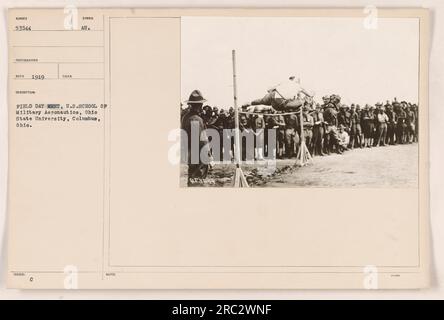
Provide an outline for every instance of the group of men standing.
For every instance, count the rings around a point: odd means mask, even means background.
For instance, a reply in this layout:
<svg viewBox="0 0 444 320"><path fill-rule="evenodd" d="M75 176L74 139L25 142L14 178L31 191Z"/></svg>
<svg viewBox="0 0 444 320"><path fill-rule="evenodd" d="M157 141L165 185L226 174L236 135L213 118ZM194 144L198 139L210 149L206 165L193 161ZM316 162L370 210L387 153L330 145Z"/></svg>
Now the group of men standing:
<svg viewBox="0 0 444 320"><path fill-rule="evenodd" d="M396 98L392 102L388 101L384 104L377 102L374 106L367 104L362 107L358 104L347 105L341 102L341 96L333 94L329 96L324 96L322 105L307 99L297 112L290 109L277 110L270 108L250 108L248 104L239 109L239 126L241 133L241 157L242 161L262 160L266 157L282 159L295 157L300 147L302 136L311 154L321 156L333 153L341 154L346 150L357 148L369 148L388 145L414 143L418 141L418 105L404 101L398 102ZM193 120L198 124L199 130L211 129L219 133L220 143L210 144L212 137L200 137L199 148L207 148L210 156L215 156L213 160L234 160L234 135L229 135L230 144L223 141L229 131L235 128L235 111L232 107L227 110L220 108L204 105L205 100L197 89L187 102L187 107L182 108L182 127L189 135L191 131L190 125ZM194 163L189 170L189 176L196 176L200 177L206 176L207 166L200 166ZM253 147L248 147L248 139L253 142Z"/></svg>
<svg viewBox="0 0 444 320"><path fill-rule="evenodd" d="M245 105L240 112L239 120L242 138L251 133L255 140L255 150L246 150L244 141L241 151L243 160L260 160L267 156L272 156L274 151L277 158L292 158L297 154L302 135L311 154L322 156L333 152L340 153L348 149L411 143L418 141L418 108L416 104L408 103L404 101L400 102L395 98L393 102L377 103L373 106L368 104L362 107L358 104L348 105L341 103L341 97L337 95L323 96L323 104L307 103L303 106L302 119L299 112L278 111L266 109L265 114L249 112ZM205 127L219 130L222 139L224 129L233 129L235 124L233 107L226 110L204 105L200 114ZM232 158L234 149L224 150L222 140L220 145L221 151L217 153L221 159L227 159L223 154L229 152ZM276 145L268 144L269 130L276 130ZM182 111L186 114L186 108Z"/></svg>
<svg viewBox="0 0 444 320"><path fill-rule="evenodd" d="M396 98L392 102L388 101L385 104L377 102L374 106L367 104L363 107L358 104L354 104L348 105L341 103L341 98L337 95L330 96L324 96L322 105L316 104L312 113L313 123L313 140L308 142L307 144L314 154L322 155L326 153L328 154L335 150L339 153L345 149L361 148L368 147L368 148L388 145L412 143L418 141L418 105L404 101L398 102Z"/></svg>

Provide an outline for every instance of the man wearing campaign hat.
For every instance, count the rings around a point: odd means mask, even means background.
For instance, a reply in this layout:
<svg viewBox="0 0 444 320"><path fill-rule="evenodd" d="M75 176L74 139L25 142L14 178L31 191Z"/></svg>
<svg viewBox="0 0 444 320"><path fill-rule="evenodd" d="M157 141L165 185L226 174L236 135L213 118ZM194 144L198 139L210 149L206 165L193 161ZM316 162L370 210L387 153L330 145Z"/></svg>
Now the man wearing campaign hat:
<svg viewBox="0 0 444 320"><path fill-rule="evenodd" d="M372 147L373 140L374 122L374 117L372 109L372 107L368 104L367 103L361 113L361 122L363 127L364 139L364 147L368 147L368 148Z"/></svg>
<svg viewBox="0 0 444 320"><path fill-rule="evenodd" d="M418 142L419 136L419 115L418 106L417 104L413 104L412 107L413 110L415 115L415 127L414 138L414 142Z"/></svg>
<svg viewBox="0 0 444 320"><path fill-rule="evenodd" d="M388 117L387 132L387 144L392 145L396 144L395 143L395 137L397 121L397 116L395 111L394 110L395 104L391 105L388 105L385 111Z"/></svg>
<svg viewBox="0 0 444 320"><path fill-rule="evenodd" d="M377 133L378 122L377 117L378 112L382 105L382 103L378 102L374 105L376 106L370 106L370 113L371 121L370 123L372 135L371 136L371 146L376 146L378 138Z"/></svg>
<svg viewBox="0 0 444 320"><path fill-rule="evenodd" d="M330 97L330 103L333 103L334 106L337 111L338 111L341 105L340 102L341 104L341 98L340 96L336 94L332 94Z"/></svg>
<svg viewBox="0 0 444 320"><path fill-rule="evenodd" d="M338 125L342 125L344 126L346 131L349 130L350 124L350 114L347 110L347 106L345 104L341 104L339 108L338 119Z"/></svg>
<svg viewBox="0 0 444 320"><path fill-rule="evenodd" d="M313 113L313 125L314 123L313 130L313 155L317 155L324 156L323 148L324 130L324 122L323 113L319 104L315 104L315 110Z"/></svg>
<svg viewBox="0 0 444 320"><path fill-rule="evenodd" d="M323 106L326 107L330 101L330 96L326 95L322 97L323 102Z"/></svg>
<svg viewBox="0 0 444 320"><path fill-rule="evenodd" d="M187 161L188 167L188 181L187 183L189 187L202 185L204 180L207 176L210 164L212 160L209 147L208 139L205 131L206 127L202 118L201 115L203 103L206 101L199 90L194 90L190 95L189 99L185 102L189 107L189 111L183 118L181 123L182 133L183 135L181 140L182 144L182 159Z"/></svg>
<svg viewBox="0 0 444 320"><path fill-rule="evenodd" d="M387 115L384 111L382 107L382 104L378 104L379 108L378 108L376 116L377 122L377 139L375 142L376 146L381 146L379 145L385 146L386 144L387 127L389 120L388 116Z"/></svg>
<svg viewBox="0 0 444 320"><path fill-rule="evenodd" d="M406 134L407 136L406 141L407 143L411 143L414 141L415 133L416 116L412 105L408 105L406 113L406 119L407 129Z"/></svg>
<svg viewBox="0 0 444 320"><path fill-rule="evenodd" d="M326 154L330 154L334 145L336 144L337 138L337 113L334 104L330 102L324 110L323 115L325 126L324 146Z"/></svg>
<svg viewBox="0 0 444 320"><path fill-rule="evenodd" d="M405 110L404 103L401 103L397 109L396 110L397 121L396 130L396 143L399 144L404 144L406 141L406 130L407 126L406 121L407 116Z"/></svg>
<svg viewBox="0 0 444 320"><path fill-rule="evenodd" d="M287 158L291 158L297 153L299 146L300 138L299 133L300 123L301 119L295 114L287 114L284 116L285 128L285 134L284 138L285 146L285 155Z"/></svg>
<svg viewBox="0 0 444 320"><path fill-rule="evenodd" d="M362 133L360 121L360 109L359 105L355 107L354 103L351 105L350 118L350 148L353 149L356 143L360 147L362 146L361 135Z"/></svg>
<svg viewBox="0 0 444 320"><path fill-rule="evenodd" d="M309 111L309 107L304 105L303 110L302 120L305 142L306 146L307 146L312 154L313 154L313 150L312 145L313 135L314 119Z"/></svg>

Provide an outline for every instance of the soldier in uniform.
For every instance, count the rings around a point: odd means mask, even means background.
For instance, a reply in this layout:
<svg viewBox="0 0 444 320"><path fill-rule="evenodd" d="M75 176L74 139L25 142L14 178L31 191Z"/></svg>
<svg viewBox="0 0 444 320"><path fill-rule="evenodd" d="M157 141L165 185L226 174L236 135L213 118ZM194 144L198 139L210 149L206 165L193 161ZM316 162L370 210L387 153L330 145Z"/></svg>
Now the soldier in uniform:
<svg viewBox="0 0 444 320"><path fill-rule="evenodd" d="M407 116L402 102L397 111L397 121L396 136L396 140L397 144L403 144L406 142L405 138L406 126L407 128L406 121Z"/></svg>
<svg viewBox="0 0 444 320"><path fill-rule="evenodd" d="M407 141L408 143L412 143L414 140L415 132L415 128L416 118L415 113L412 106L410 104L407 108L407 116L406 120L407 124Z"/></svg>
<svg viewBox="0 0 444 320"><path fill-rule="evenodd" d="M224 152L228 153L228 150L224 151L223 147L224 133L224 129L226 122L226 117L225 110L221 109L218 116L213 125L216 130L218 131L220 140L219 143L218 158L217 160L223 161L224 159Z"/></svg>
<svg viewBox="0 0 444 320"><path fill-rule="evenodd" d="M255 159L258 160L264 160L264 139L265 121L263 115L256 115L253 121L253 127L255 138Z"/></svg>
<svg viewBox="0 0 444 320"><path fill-rule="evenodd" d="M304 106L303 109L303 120L302 118L303 124L305 144L312 154L313 152L312 143L313 135L313 131L314 121L313 117L309 114L308 106Z"/></svg>
<svg viewBox="0 0 444 320"><path fill-rule="evenodd" d="M189 187L202 185L203 181L207 176L210 164L212 160L210 153L207 135L205 132L206 127L201 116L203 103L206 101L199 90L194 90L187 101L185 101L189 107L189 112L182 118L181 127L186 136L183 136L182 143L187 143L187 147L182 144L182 148L187 148L188 179L187 183ZM194 149L192 146L198 144L199 155L191 154ZM204 159L200 156L207 153L208 158ZM198 141L193 141L193 139L198 139Z"/></svg>
<svg viewBox="0 0 444 320"><path fill-rule="evenodd" d="M337 145L338 153L342 153L344 151L348 150L348 146L350 142L350 138L348 133L347 133L345 129L346 129L344 125L340 124L342 125L339 125L338 134L338 140L339 140Z"/></svg>
<svg viewBox="0 0 444 320"><path fill-rule="evenodd" d="M415 116L415 129L414 142L418 142L419 140L419 115L418 106L417 104L413 104L413 109Z"/></svg>
<svg viewBox="0 0 444 320"><path fill-rule="evenodd" d="M373 121L373 130L372 141L373 139L372 146L375 147L376 147L378 143L379 134L378 130L379 126L378 117L379 112L382 107L382 103L378 102L378 104L377 102L373 108L373 106L369 109L372 111Z"/></svg>
<svg viewBox="0 0 444 320"><path fill-rule="evenodd" d="M338 123L338 129L342 124L346 129L346 122L345 105L343 104L339 106L339 111L337 115Z"/></svg>
<svg viewBox="0 0 444 320"><path fill-rule="evenodd" d="M295 148L299 143L299 138L298 131L297 131L299 127L299 120L296 114L289 114L284 116L285 122L285 150L286 156L287 158L291 158L294 156L295 152Z"/></svg>
<svg viewBox="0 0 444 320"><path fill-rule="evenodd" d="M335 135L337 135L336 129L337 125L337 113L335 109L335 107L333 103L329 103L323 113L324 122L326 126L325 128L324 147L327 154L331 154L330 153L334 144Z"/></svg>
<svg viewBox="0 0 444 320"><path fill-rule="evenodd" d="M351 105L350 122L350 147L353 151L356 142L358 146L361 146L361 135L360 116L354 104Z"/></svg>
<svg viewBox="0 0 444 320"><path fill-rule="evenodd" d="M189 112L189 108L187 105L186 108L183 104L183 103L180 104L181 112L181 121L185 115Z"/></svg>
<svg viewBox="0 0 444 320"><path fill-rule="evenodd" d="M205 125L208 126L212 117L212 109L209 105L205 105L203 108L202 113L201 111L201 116L203 120Z"/></svg>
<svg viewBox="0 0 444 320"><path fill-rule="evenodd" d="M340 96L336 94L332 94L330 97L330 103L332 103L333 104L335 109L337 110L335 111L339 111L340 104L341 100L341 97Z"/></svg>
<svg viewBox="0 0 444 320"><path fill-rule="evenodd" d="M279 127L277 121L277 116L273 115L266 115L264 118L265 122L264 143L264 151L265 155L269 158L274 159L276 158L277 144L277 131ZM274 140L273 142L270 138L272 134L274 136Z"/></svg>
<svg viewBox="0 0 444 320"><path fill-rule="evenodd" d="M208 121L207 126L208 128L212 128L217 129L215 125L216 121L218 120L219 112L218 108L216 107L211 108L213 109L209 109L210 116Z"/></svg>
<svg viewBox="0 0 444 320"><path fill-rule="evenodd" d="M393 105L388 105L386 109L386 113L388 117L387 132L387 138L386 143L390 145L394 145L395 143L395 136L396 132L397 118L394 108L396 108L397 103L396 101L396 105L394 101Z"/></svg>
<svg viewBox="0 0 444 320"><path fill-rule="evenodd" d="M239 124L241 136L241 148L242 160L245 161L252 162L254 159L254 151L255 149L254 144L254 140L253 120L251 115L241 113L239 117Z"/></svg>
<svg viewBox="0 0 444 320"><path fill-rule="evenodd" d="M262 98L254 100L248 103L243 106L251 106L259 105L270 106L274 109L280 111L290 111L295 110L304 105L305 102L310 100L312 96L304 89L300 85L300 80L294 76L290 76L287 80L267 90L267 94Z"/></svg>
<svg viewBox="0 0 444 320"><path fill-rule="evenodd" d="M348 112L348 106L344 104L343 104L339 106L339 108L340 110L338 114L338 126L342 125L344 126L344 130L348 132L350 128L350 112Z"/></svg>
<svg viewBox="0 0 444 320"><path fill-rule="evenodd" d="M314 123L313 130L313 155L317 155L324 156L323 149L324 127L324 120L320 105L316 104L314 113L313 114L313 125Z"/></svg>
<svg viewBox="0 0 444 320"><path fill-rule="evenodd" d="M231 161L234 161L234 150L235 140L234 136L235 122L235 115L234 108L230 106L228 113L227 117L226 117L224 129L228 129L224 131L226 139L230 139L230 148L229 152ZM226 158L224 154L224 160L228 160L228 156Z"/></svg>
<svg viewBox="0 0 444 320"><path fill-rule="evenodd" d="M367 103L361 113L361 121L363 128L364 142L363 146L366 147L371 147L370 138L372 134L371 129L371 125L372 118L370 114L370 107Z"/></svg>
<svg viewBox="0 0 444 320"><path fill-rule="evenodd" d="M285 143L285 130L286 126L285 117L279 114L275 116L276 125L278 126L277 136L278 148L277 153L277 157L278 159L282 159L284 155Z"/></svg>
<svg viewBox="0 0 444 320"><path fill-rule="evenodd" d="M214 117L218 117L219 115L219 108L215 106L214 108L213 106L213 115Z"/></svg>
<svg viewBox="0 0 444 320"><path fill-rule="evenodd" d="M368 123L369 129L369 147L371 147L375 146L376 138L375 140L376 123L377 123L375 111L375 106L370 106L369 111L369 119ZM378 106L378 104L375 105Z"/></svg>
<svg viewBox="0 0 444 320"><path fill-rule="evenodd" d="M323 105L322 105L324 108L327 107L327 106L330 102L330 98L327 94L325 97L324 95L322 99L323 101Z"/></svg>
<svg viewBox="0 0 444 320"><path fill-rule="evenodd" d="M376 114L377 124L377 137L376 146L380 146L380 145L384 146L387 144L385 143L387 132L387 127L389 120L388 116L387 115L384 111L382 107L382 104L380 104Z"/></svg>
<svg viewBox="0 0 444 320"><path fill-rule="evenodd" d="M251 150L247 150L253 147L254 149L254 146L252 146L248 145L247 141L253 137L253 145L254 143L254 139L253 134L251 128L251 123L250 119L247 114L240 113L239 118L239 126L241 137L240 136L241 143L240 141L241 157L242 161L251 161L252 159L251 154Z"/></svg>
<svg viewBox="0 0 444 320"><path fill-rule="evenodd" d="M356 107L356 112L358 115L358 122L356 126L357 131L356 133L356 137L359 137L359 147L362 148L363 148L364 138L363 131L363 127L361 119L362 119L361 115L362 111L361 106L358 104Z"/></svg>

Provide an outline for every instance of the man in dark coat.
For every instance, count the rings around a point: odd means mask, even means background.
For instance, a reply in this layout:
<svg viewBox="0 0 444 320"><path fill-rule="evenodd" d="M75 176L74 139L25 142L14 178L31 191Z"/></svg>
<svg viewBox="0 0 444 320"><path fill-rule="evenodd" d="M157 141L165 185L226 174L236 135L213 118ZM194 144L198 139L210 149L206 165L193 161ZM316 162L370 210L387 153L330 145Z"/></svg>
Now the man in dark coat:
<svg viewBox="0 0 444 320"><path fill-rule="evenodd" d="M324 128L324 122L323 113L319 104L316 104L315 111L313 114L314 125L313 128L313 155L318 155L322 156L324 155L323 150Z"/></svg>
<svg viewBox="0 0 444 320"><path fill-rule="evenodd" d="M332 148L335 143L335 139L337 124L337 113L335 109L335 107L333 103L329 103L325 109L324 110L323 115L325 126L325 133L324 148L326 149L326 153L329 154L332 150Z"/></svg>
<svg viewBox="0 0 444 320"><path fill-rule="evenodd" d="M415 137L415 132L416 116L413 107L410 105L408 105L406 113L406 118L407 130L406 134L407 136L406 141L407 139L407 143L411 143L414 141Z"/></svg>
<svg viewBox="0 0 444 320"><path fill-rule="evenodd" d="M397 116L393 108L395 108L396 104L394 103L395 104L386 106L386 113L389 119L387 129L387 140L386 142L391 145L395 145L395 137L397 122Z"/></svg>
<svg viewBox="0 0 444 320"><path fill-rule="evenodd" d="M347 106L344 104L343 104L339 106L339 111L337 115L338 122L338 126L343 125L345 129L347 132L350 126L350 115L347 111Z"/></svg>
<svg viewBox="0 0 444 320"><path fill-rule="evenodd" d="M181 126L183 135L181 140L182 142L182 155L187 152L185 157L188 165L188 181L187 183L189 187L202 185L204 180L207 176L210 164L212 160L210 153L207 135L205 131L206 127L201 116L203 103L206 101L199 90L194 90L190 95L189 100L185 101L189 107L189 112L182 118Z"/></svg>
<svg viewBox="0 0 444 320"><path fill-rule="evenodd" d="M295 114L288 114L284 116L285 122L285 153L287 158L291 158L297 153L297 149L299 144L299 134L298 132L300 121L299 117Z"/></svg>
<svg viewBox="0 0 444 320"><path fill-rule="evenodd" d="M406 129L407 125L406 124L406 120L407 116L405 111L404 110L404 106L402 103L398 109L397 108L396 114L397 118L396 135L396 143L398 144L402 144L406 143L405 134L406 136Z"/></svg>
<svg viewBox="0 0 444 320"><path fill-rule="evenodd" d="M362 143L361 138L361 134L360 115L357 109L354 104L351 105L350 122L350 148L353 149L356 143L358 147L361 147Z"/></svg>

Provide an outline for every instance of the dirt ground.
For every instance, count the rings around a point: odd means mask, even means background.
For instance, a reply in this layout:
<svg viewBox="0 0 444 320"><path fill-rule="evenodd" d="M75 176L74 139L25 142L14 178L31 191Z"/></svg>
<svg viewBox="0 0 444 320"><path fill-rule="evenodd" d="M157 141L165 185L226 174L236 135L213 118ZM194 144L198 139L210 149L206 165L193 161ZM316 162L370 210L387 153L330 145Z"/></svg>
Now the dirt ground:
<svg viewBox="0 0 444 320"><path fill-rule="evenodd" d="M295 166L295 159L287 160L278 160L274 163L258 162L254 164L243 164L242 168L251 187L359 187L378 188L382 187L399 188L415 188L418 184L418 144L409 144L374 148L358 149L347 151L343 155L334 154L322 157L315 157L312 164L302 167ZM205 181L205 187L231 187L232 179L235 168L235 164L216 164L211 171ZM181 169L181 186L186 186L187 165L183 165Z"/></svg>

